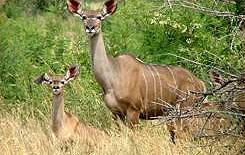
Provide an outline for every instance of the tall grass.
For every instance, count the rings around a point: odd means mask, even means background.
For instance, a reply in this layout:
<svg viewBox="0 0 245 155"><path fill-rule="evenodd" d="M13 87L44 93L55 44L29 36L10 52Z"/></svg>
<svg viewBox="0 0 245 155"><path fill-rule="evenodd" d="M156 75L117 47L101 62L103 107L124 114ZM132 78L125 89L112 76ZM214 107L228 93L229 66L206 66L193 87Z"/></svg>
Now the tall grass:
<svg viewBox="0 0 245 155"><path fill-rule="evenodd" d="M186 138L178 139L176 145L172 144L169 140L169 136L168 135L162 126L154 127L149 124L143 129L133 131L128 128L125 128L119 132L111 127L109 140L101 139L97 139L94 143L97 145L90 145L77 141L65 145L59 142L52 134L49 124L49 120L45 118L45 121L41 122L35 118L29 117L24 123L16 113L15 116L6 115L1 115L0 120L0 150L2 155L36 154L37 155L41 154L45 155L54 154L81 154L104 155L142 155L146 154L153 155L167 155L174 154L172 155L209 154L219 155L228 154L242 154L244 141L238 138L225 138L218 141L213 139L194 141L187 137Z"/></svg>

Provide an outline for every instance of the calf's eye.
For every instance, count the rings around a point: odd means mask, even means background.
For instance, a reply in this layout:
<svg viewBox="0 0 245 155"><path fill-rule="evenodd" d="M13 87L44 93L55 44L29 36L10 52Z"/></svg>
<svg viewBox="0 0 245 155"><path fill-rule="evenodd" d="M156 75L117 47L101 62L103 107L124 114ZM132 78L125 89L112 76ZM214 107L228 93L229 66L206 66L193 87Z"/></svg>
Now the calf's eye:
<svg viewBox="0 0 245 155"><path fill-rule="evenodd" d="M82 16L82 19L85 20L87 19L87 16Z"/></svg>

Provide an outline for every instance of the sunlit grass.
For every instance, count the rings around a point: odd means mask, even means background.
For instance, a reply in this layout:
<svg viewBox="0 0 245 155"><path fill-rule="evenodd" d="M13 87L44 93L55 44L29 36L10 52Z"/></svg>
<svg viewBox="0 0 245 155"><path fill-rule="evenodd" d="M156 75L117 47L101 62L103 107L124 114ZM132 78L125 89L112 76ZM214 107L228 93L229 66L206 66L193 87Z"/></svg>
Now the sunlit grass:
<svg viewBox="0 0 245 155"><path fill-rule="evenodd" d="M153 126L148 122L143 128L135 130L134 131L126 127L122 127L120 131L113 127L106 129L109 133L109 139L101 137L95 140L93 145L89 145L88 143L76 140L72 143L64 144L55 138L50 128L49 118L44 118L42 122L41 122L34 118L29 118L24 121L20 119L20 115L6 114L0 116L0 152L4 155L17 154L15 155L24 154L67 154L82 154L105 155L142 155L146 154L153 155L181 155L204 154L202 155L211 154L240 154L243 148L244 140L229 137L222 139L206 139L194 141L188 136L177 139L176 146L170 142L168 133L164 128L164 126Z"/></svg>

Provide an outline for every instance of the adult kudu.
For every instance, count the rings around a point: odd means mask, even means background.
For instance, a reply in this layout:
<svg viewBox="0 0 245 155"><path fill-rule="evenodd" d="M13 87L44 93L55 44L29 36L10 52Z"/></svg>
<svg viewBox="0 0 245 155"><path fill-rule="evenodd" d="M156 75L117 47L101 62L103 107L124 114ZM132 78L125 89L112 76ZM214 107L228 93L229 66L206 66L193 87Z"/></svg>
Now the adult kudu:
<svg viewBox="0 0 245 155"><path fill-rule="evenodd" d="M163 66L159 65L145 64L133 56L126 54L120 55L116 57L113 57L107 54L106 51L101 30L101 22L107 17L115 12L117 7L117 4L115 0L109 0L105 2L101 11L89 10L83 10L82 6L78 1L72 0L67 0L67 9L73 14L79 17L83 22L85 31L89 38L90 42L90 52L92 59L92 67L94 75L97 81L104 90L104 100L108 108L109 108L116 118L118 117L122 119L126 118L131 126L137 125L139 122L139 118L146 119L150 119L156 116L161 116L166 112L166 108L154 102L160 99L166 103L175 106L179 102L181 107L193 105L197 97L191 96L185 99L185 98L189 91L204 92L205 88L204 83L191 73L184 68L165 65Z"/></svg>

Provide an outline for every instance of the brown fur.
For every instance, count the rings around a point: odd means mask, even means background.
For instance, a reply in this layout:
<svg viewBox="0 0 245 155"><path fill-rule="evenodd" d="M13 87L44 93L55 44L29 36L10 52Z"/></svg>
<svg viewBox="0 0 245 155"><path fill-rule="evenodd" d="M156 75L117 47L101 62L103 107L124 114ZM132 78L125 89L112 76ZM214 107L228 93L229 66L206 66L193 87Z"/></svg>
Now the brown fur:
<svg viewBox="0 0 245 155"><path fill-rule="evenodd" d="M225 102L225 104L223 106L224 109L222 110L226 110L228 109L234 111L232 112L236 112L240 113L245 114L245 90L244 92L245 86L245 75L243 74L241 74L239 78L235 80L237 80L235 84L240 87L241 91L242 92L239 92L236 90L233 91L237 91L233 97L232 95L233 99L232 102ZM210 76L211 80L215 87L219 88L220 87L226 82L227 82L227 79L224 79L222 76L218 71L213 70L211 71L210 72ZM238 121L237 127L238 127L241 132L241 133L245 134L245 120L243 116L240 121ZM231 87L233 84L235 83L231 83ZM227 87L230 87L230 85L227 85ZM223 94L226 95L230 95L228 94Z"/></svg>
<svg viewBox="0 0 245 155"><path fill-rule="evenodd" d="M52 89L58 87L60 88L57 93L56 91L55 93L53 89L53 97L52 114L52 122L51 126L53 132L57 138L64 142L77 139L82 140L82 142L96 144L97 140L102 138L106 138L107 135L102 131L98 129L80 122L78 118L74 115L68 112L64 112L64 96L63 92L65 83L60 82L63 81L67 81L67 82L73 78L78 75L78 69L77 69L73 66L74 67L70 67L69 72L67 79L62 75L52 75L50 74L46 76L45 77L45 73L35 80L35 82L40 84L43 83L48 84Z"/></svg>
<svg viewBox="0 0 245 155"><path fill-rule="evenodd" d="M183 68L179 67L168 66L150 65L142 63L137 60L129 55L120 55L112 60L114 65L116 66L116 74L115 78L113 82L113 88L115 97L118 103L115 107L108 105L114 114L118 112L126 116L128 112L131 113L135 112L138 118L141 113L141 118L148 119L152 117L158 116L163 114L165 109L160 105L151 102L156 101L159 98L165 101L174 106L176 105L178 100L182 100L183 98L187 96L186 92L190 91L203 92L205 89L202 81L200 80L188 71ZM181 107L194 105L193 104L195 100L194 96L187 99L186 101L180 102ZM131 122L138 122L137 118L132 118Z"/></svg>
<svg viewBox="0 0 245 155"><path fill-rule="evenodd" d="M102 33L100 30L102 20L114 12L105 12L105 10L116 10L116 4L114 0L109 0L104 3L104 7L101 12L95 11L82 11L79 7L77 13L70 9L73 5L71 1L67 3L69 11L81 17L87 17L82 19L84 24L85 31L89 35L90 43L90 50L92 58L92 66L95 77L98 83L100 84L104 91L104 100L107 106L115 116L115 118L119 117L123 120L126 118L130 125L133 127L139 123L139 118L147 119L151 119L152 117L165 115L167 110L164 106L155 103L160 99L173 106L180 104L180 107L191 106L195 103L198 97L193 95L191 96L188 95L189 91L193 91L201 93L205 91L204 83L187 70L181 67L154 65L146 64L129 55L122 55L114 57L107 55L104 44ZM101 20L98 16L103 17Z"/></svg>
<svg viewBox="0 0 245 155"><path fill-rule="evenodd" d="M80 122L78 118L74 115L68 112L65 112L65 116L64 118L62 127L60 126L56 128L55 129L56 124L52 124L52 129L57 138L61 139L63 141L76 140L80 140L81 142L93 144L97 142L97 140L102 138L106 138L107 136L104 132L99 129L93 127Z"/></svg>

